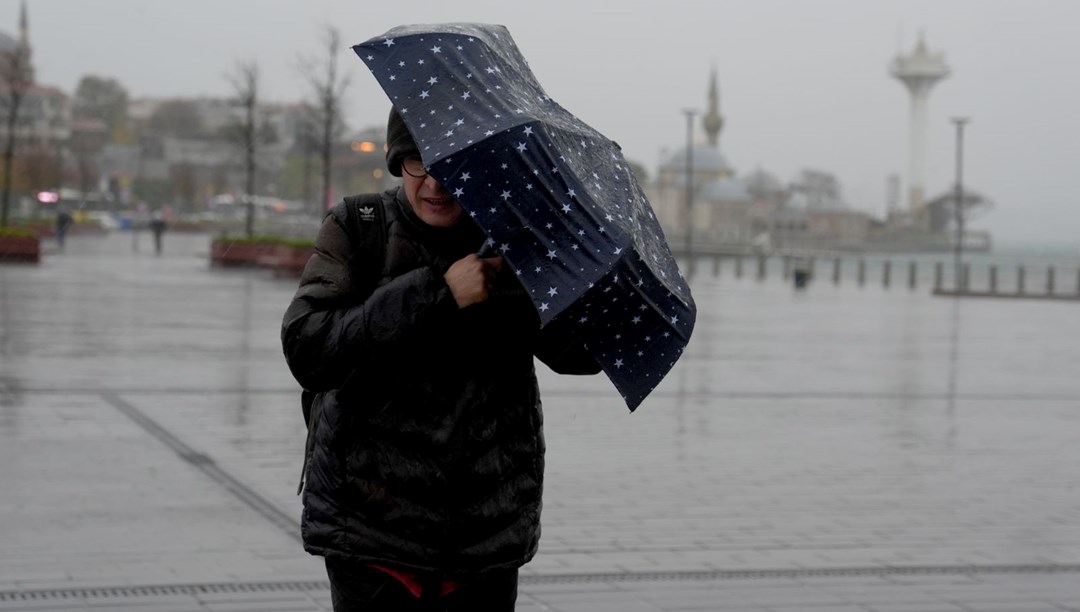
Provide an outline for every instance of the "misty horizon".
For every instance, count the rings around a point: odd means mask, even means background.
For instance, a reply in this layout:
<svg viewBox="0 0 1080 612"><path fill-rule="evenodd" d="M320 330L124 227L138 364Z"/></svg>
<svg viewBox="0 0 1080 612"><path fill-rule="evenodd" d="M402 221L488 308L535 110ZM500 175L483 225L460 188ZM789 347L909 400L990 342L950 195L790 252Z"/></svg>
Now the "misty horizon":
<svg viewBox="0 0 1080 612"><path fill-rule="evenodd" d="M631 2L615 13L601 4L556 2L542 8L509 8L494 2L475 1L448 6L424 2L366 9L357 3L324 0L299 6L283 2L233 2L223 6L199 0L178 6L121 0L56 3L26 0L36 80L71 95L82 75L117 79L133 98L230 97L227 75L239 61L256 60L264 77L262 103L295 103L311 96L298 67L301 56L318 56L322 27L332 23L344 36L339 66L351 83L344 97L350 129L382 126L390 102L349 47L402 23L481 21L507 25L550 97L622 145L626 157L644 165L652 177L665 157L686 146L685 108L705 109L709 74L716 67L724 125L718 147L741 175L763 168L784 182L794 181L803 169L823 170L837 176L849 207L883 218L890 174L907 181L909 98L902 85L888 74L888 65L898 53L910 52L920 31L932 51L943 53L952 73L932 90L928 104L927 197L952 189L955 170L954 116L966 116L964 184L996 204L971 226L991 231L998 246L1040 244L1075 245L1080 228L1080 210L1070 206L1073 170L1080 162L1080 147L1072 137L1080 124L1072 109L1080 105L1080 87L1067 77L1080 46L1069 30L1080 8L1066 2L886 2L869 5L852 1L735 3L701 6L691 3ZM0 5L0 30L17 35L19 1Z"/></svg>

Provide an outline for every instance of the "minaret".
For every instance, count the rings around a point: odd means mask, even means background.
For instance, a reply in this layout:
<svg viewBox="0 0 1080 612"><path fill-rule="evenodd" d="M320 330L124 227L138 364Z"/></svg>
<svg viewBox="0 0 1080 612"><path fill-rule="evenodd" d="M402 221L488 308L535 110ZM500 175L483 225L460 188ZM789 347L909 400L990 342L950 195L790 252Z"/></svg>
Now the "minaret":
<svg viewBox="0 0 1080 612"><path fill-rule="evenodd" d="M713 148L718 148L718 137L723 125L723 118L719 112L719 100L716 69L714 65L712 69L708 95L708 111L703 117L703 125L709 146Z"/></svg>
<svg viewBox="0 0 1080 612"><path fill-rule="evenodd" d="M909 211L913 214L918 213L923 206L925 194L926 148L927 136L927 102L930 91L935 84L949 75L950 71L945 63L943 53L929 53L921 32L916 46L911 54L904 56L897 56L891 64L890 73L907 87L911 97L909 137L908 202Z"/></svg>
<svg viewBox="0 0 1080 612"><path fill-rule="evenodd" d="M24 45L28 46L29 42L27 9L25 0L22 1L20 9L19 32L20 38L19 42Z"/></svg>
<svg viewBox="0 0 1080 612"><path fill-rule="evenodd" d="M18 45L23 54L23 60L26 72L26 77L28 82L33 83L34 79L31 57L31 51L29 39L28 16L26 0L23 0L20 7L19 28L19 36Z"/></svg>

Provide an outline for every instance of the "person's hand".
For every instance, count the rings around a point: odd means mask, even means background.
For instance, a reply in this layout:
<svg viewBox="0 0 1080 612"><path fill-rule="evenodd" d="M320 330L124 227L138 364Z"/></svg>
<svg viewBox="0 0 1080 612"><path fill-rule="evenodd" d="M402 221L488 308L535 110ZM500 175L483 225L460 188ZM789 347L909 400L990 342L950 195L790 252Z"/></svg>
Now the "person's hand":
<svg viewBox="0 0 1080 612"><path fill-rule="evenodd" d="M475 254L471 254L454 263L445 274L444 278L452 293L459 308L465 308L471 305L485 301L489 298L493 281L503 265L503 260L501 256L482 258Z"/></svg>

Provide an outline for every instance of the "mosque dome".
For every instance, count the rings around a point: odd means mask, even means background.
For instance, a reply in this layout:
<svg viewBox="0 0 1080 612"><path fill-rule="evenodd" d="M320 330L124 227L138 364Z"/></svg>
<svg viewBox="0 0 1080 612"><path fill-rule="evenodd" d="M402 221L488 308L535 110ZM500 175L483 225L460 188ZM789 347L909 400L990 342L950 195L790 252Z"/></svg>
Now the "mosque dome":
<svg viewBox="0 0 1080 612"><path fill-rule="evenodd" d="M692 150L692 164L694 173L714 173L723 175L735 173L733 169L719 149L709 146L694 146ZM687 163L687 148L681 148L664 165L665 169L678 170L685 170Z"/></svg>
<svg viewBox="0 0 1080 612"><path fill-rule="evenodd" d="M693 146L691 163L693 170L692 175L697 186L695 190L701 200L716 203L741 202L749 202L754 199L745 181L734 176L735 170L716 146ZM683 148L674 153L662 166L661 171L673 175L673 183L684 187L687 179L686 167L687 161L687 149Z"/></svg>
<svg viewBox="0 0 1080 612"><path fill-rule="evenodd" d="M754 194L766 195L779 193L785 191L785 186L780 180L770 173L759 168L748 174L744 179L748 189Z"/></svg>
<svg viewBox="0 0 1080 612"><path fill-rule="evenodd" d="M700 194L701 198L707 201L714 202L747 202L753 199L745 183L740 179L733 177L725 177L718 179L712 180L704 184L701 189Z"/></svg>

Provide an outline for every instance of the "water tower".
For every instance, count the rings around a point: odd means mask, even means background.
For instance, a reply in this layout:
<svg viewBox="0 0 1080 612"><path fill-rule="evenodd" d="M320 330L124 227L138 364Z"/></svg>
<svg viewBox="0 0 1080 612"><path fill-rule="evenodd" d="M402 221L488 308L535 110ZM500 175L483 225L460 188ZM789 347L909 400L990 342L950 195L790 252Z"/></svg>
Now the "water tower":
<svg viewBox="0 0 1080 612"><path fill-rule="evenodd" d="M941 53L929 53L921 32L915 48L909 55L898 55L890 65L890 73L907 87L911 97L909 147L908 191L907 196L909 212L914 216L920 211L924 203L925 189L927 127L927 104L930 91L934 85L949 75L950 71Z"/></svg>

